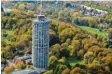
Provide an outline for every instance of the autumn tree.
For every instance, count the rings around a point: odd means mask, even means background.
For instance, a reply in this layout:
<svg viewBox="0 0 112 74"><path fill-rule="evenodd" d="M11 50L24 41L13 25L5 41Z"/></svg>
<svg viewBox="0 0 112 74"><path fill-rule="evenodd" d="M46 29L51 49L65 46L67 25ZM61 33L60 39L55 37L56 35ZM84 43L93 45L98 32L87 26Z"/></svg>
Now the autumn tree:
<svg viewBox="0 0 112 74"><path fill-rule="evenodd" d="M21 3L23 4L20 4L18 8L21 10L24 10L25 8L25 4Z"/></svg>
<svg viewBox="0 0 112 74"><path fill-rule="evenodd" d="M48 64L49 68L55 68L57 60L57 57L53 56L52 55L49 59L49 63Z"/></svg>
<svg viewBox="0 0 112 74"><path fill-rule="evenodd" d="M93 47L89 48L89 51L93 52L95 55L96 56L99 54L97 53L104 51L102 49L97 46L91 46Z"/></svg>
<svg viewBox="0 0 112 74"><path fill-rule="evenodd" d="M4 72L7 74L8 74L14 70L15 69L14 66L8 66L4 68Z"/></svg>
<svg viewBox="0 0 112 74"><path fill-rule="evenodd" d="M6 28L5 27L8 21L8 18L4 17L1 17L2 20L1 21L2 28Z"/></svg>
<svg viewBox="0 0 112 74"><path fill-rule="evenodd" d="M34 11L28 10L27 15L30 17L34 17Z"/></svg>
<svg viewBox="0 0 112 74"><path fill-rule="evenodd" d="M49 70L44 73L42 74L53 74L53 70Z"/></svg>
<svg viewBox="0 0 112 74"><path fill-rule="evenodd" d="M25 67L25 65L23 61L20 61L16 63L15 66L17 69L24 69Z"/></svg>
<svg viewBox="0 0 112 74"><path fill-rule="evenodd" d="M77 57L82 59L84 55L84 50L82 49L77 52Z"/></svg>
<svg viewBox="0 0 112 74"><path fill-rule="evenodd" d="M57 65L54 71L54 74L61 74L63 70L67 68L67 66L65 65Z"/></svg>
<svg viewBox="0 0 112 74"><path fill-rule="evenodd" d="M112 29L111 27L108 31L108 39L109 37L108 43L109 47L111 47L112 49Z"/></svg>
<svg viewBox="0 0 112 74"><path fill-rule="evenodd" d="M67 68L63 70L61 74L70 74L70 69Z"/></svg>
<svg viewBox="0 0 112 74"><path fill-rule="evenodd" d="M97 23L95 19L91 17L84 17L80 20L80 24L83 25L92 27L96 27L96 25Z"/></svg>
<svg viewBox="0 0 112 74"><path fill-rule="evenodd" d="M69 57L69 56L68 44L67 43L63 43L62 45L61 43L61 47L59 53L60 51L60 57L59 55L60 59L62 57L67 57L65 58Z"/></svg>
<svg viewBox="0 0 112 74"><path fill-rule="evenodd" d="M70 44L68 48L70 52L70 56L77 55L75 54L78 49L79 49L80 45L80 44L79 40L72 40L71 46Z"/></svg>
<svg viewBox="0 0 112 74"><path fill-rule="evenodd" d="M66 59L67 58L63 57L62 58L57 61L64 64L66 61Z"/></svg>
<svg viewBox="0 0 112 74"><path fill-rule="evenodd" d="M88 64L93 62L94 58L94 53L89 51L84 55L84 60L85 64Z"/></svg>
<svg viewBox="0 0 112 74"><path fill-rule="evenodd" d="M53 52L51 53L57 57L61 56L60 55L60 48L61 48L59 44L56 44L51 47L51 51L49 52Z"/></svg>
<svg viewBox="0 0 112 74"><path fill-rule="evenodd" d="M74 74L79 73L81 69L78 67L73 68L70 72L70 74Z"/></svg>
<svg viewBox="0 0 112 74"><path fill-rule="evenodd" d="M69 38L72 39L73 35L74 37L75 32L74 28L67 28L63 30L59 33L59 37L61 41L62 42L67 41L65 40Z"/></svg>

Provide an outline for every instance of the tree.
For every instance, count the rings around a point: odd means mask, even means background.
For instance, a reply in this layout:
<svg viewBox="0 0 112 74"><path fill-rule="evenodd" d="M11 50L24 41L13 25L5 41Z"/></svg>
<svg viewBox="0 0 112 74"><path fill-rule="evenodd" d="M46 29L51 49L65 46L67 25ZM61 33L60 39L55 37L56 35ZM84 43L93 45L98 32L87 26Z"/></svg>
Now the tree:
<svg viewBox="0 0 112 74"><path fill-rule="evenodd" d="M65 58L69 57L69 56L68 44L67 43L63 43L62 45L61 43L61 47L59 53L60 51L60 57L59 55L60 59L62 57L67 57Z"/></svg>
<svg viewBox="0 0 112 74"><path fill-rule="evenodd" d="M8 66L4 68L4 72L7 74L8 74L14 70L15 69L14 66Z"/></svg>
<svg viewBox="0 0 112 74"><path fill-rule="evenodd" d="M64 64L66 61L66 59L67 58L63 57L62 58L57 61Z"/></svg>
<svg viewBox="0 0 112 74"><path fill-rule="evenodd" d="M78 51L77 54L78 58L83 58L84 54L84 50L82 49Z"/></svg>
<svg viewBox="0 0 112 74"><path fill-rule="evenodd" d="M77 17L81 15L80 14L79 12L74 12L73 15L73 17Z"/></svg>
<svg viewBox="0 0 112 74"><path fill-rule="evenodd" d="M79 24L78 18L76 17L73 18L73 23L77 25Z"/></svg>
<svg viewBox="0 0 112 74"><path fill-rule="evenodd" d="M9 25L12 26L14 24L16 24L17 20L16 18L12 18L8 20Z"/></svg>
<svg viewBox="0 0 112 74"><path fill-rule="evenodd" d="M18 8L21 10L24 10L25 8L25 4L21 3L23 4L20 4Z"/></svg>
<svg viewBox="0 0 112 74"><path fill-rule="evenodd" d="M71 21L71 16L69 11L68 13L69 9L65 9L65 10L59 12L59 20L66 20L67 22Z"/></svg>
<svg viewBox="0 0 112 74"><path fill-rule="evenodd" d="M112 29L111 27L108 31L108 40L109 38L108 43L109 47L112 48Z"/></svg>
<svg viewBox="0 0 112 74"><path fill-rule="evenodd" d="M54 71L54 74L61 74L63 70L67 68L67 67L68 66L64 65L58 64L60 65L57 65Z"/></svg>
<svg viewBox="0 0 112 74"><path fill-rule="evenodd" d="M20 49L21 50L25 49L24 48L29 46L28 40L22 40L16 43L16 48Z"/></svg>
<svg viewBox="0 0 112 74"><path fill-rule="evenodd" d="M69 74L70 73L70 69L67 68L63 70L61 74Z"/></svg>
<svg viewBox="0 0 112 74"><path fill-rule="evenodd" d="M80 20L80 24L83 25L92 27L96 27L97 23L95 19L91 17L84 17Z"/></svg>
<svg viewBox="0 0 112 74"><path fill-rule="evenodd" d="M75 55L76 51L79 50L80 44L79 40L72 40L72 42L70 46L69 47L70 54L71 56Z"/></svg>
<svg viewBox="0 0 112 74"><path fill-rule="evenodd" d="M89 48L89 51L93 52L95 55L96 56L99 54L97 53L104 51L98 47L100 46L91 46L93 47Z"/></svg>
<svg viewBox="0 0 112 74"><path fill-rule="evenodd" d="M52 46L51 49L52 54L56 56L58 58L60 55L60 51L59 53L60 47L60 45L58 44L56 44Z"/></svg>
<svg viewBox="0 0 112 74"><path fill-rule="evenodd" d="M34 11L28 10L27 15L30 17L34 17Z"/></svg>
<svg viewBox="0 0 112 74"><path fill-rule="evenodd" d="M17 69L24 69L25 67L25 65L23 61L18 61L15 65Z"/></svg>
<svg viewBox="0 0 112 74"><path fill-rule="evenodd" d="M42 74L53 74L53 70L49 70L44 73Z"/></svg>
<svg viewBox="0 0 112 74"><path fill-rule="evenodd" d="M26 69L27 68L30 69L34 69L32 65L27 65ZM29 63L28 62L28 64L29 64ZM31 64L31 63L30 62L30 64Z"/></svg>
<svg viewBox="0 0 112 74"><path fill-rule="evenodd" d="M63 30L59 33L59 37L61 41L61 42L65 42L67 38L68 40L68 38L72 39L72 38L76 32L74 28L67 28Z"/></svg>
<svg viewBox="0 0 112 74"><path fill-rule="evenodd" d="M94 58L94 53L89 51L84 55L84 60L85 64L88 64L93 62Z"/></svg>
<svg viewBox="0 0 112 74"><path fill-rule="evenodd" d="M13 27L9 24L6 24L5 28L7 29L11 29Z"/></svg>
<svg viewBox="0 0 112 74"><path fill-rule="evenodd" d="M70 74L74 74L79 73L81 69L78 67L73 68L70 72Z"/></svg>
<svg viewBox="0 0 112 74"><path fill-rule="evenodd" d="M5 27L8 21L8 18L4 17L1 17L2 28L6 28Z"/></svg>
<svg viewBox="0 0 112 74"><path fill-rule="evenodd" d="M49 59L48 67L49 66L51 68L55 68L57 59L55 56L51 56Z"/></svg>
<svg viewBox="0 0 112 74"><path fill-rule="evenodd" d="M69 46L71 42L71 39L69 38L65 40L67 41L64 43L67 43Z"/></svg>

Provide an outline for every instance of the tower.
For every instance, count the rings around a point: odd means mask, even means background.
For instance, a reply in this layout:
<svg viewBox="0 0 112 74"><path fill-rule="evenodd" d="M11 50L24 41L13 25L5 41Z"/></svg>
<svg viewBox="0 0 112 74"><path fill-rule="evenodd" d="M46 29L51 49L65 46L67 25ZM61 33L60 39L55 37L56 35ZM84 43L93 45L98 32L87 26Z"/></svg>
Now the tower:
<svg viewBox="0 0 112 74"><path fill-rule="evenodd" d="M49 20L48 20L44 17L45 16L41 14L37 16L37 19L33 20L33 21L32 25L33 23L32 27L32 59L33 67L38 69L41 70L46 70L48 66L48 58L49 44Z"/></svg>

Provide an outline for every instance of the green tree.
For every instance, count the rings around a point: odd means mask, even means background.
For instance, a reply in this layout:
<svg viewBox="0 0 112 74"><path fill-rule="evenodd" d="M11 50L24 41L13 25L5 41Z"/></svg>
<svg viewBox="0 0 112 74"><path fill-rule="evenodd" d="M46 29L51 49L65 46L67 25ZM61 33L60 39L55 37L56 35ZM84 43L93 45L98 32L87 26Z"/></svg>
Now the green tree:
<svg viewBox="0 0 112 74"><path fill-rule="evenodd" d="M49 63L48 64L49 68L55 68L57 60L58 59L54 56L51 56L49 59Z"/></svg>
<svg viewBox="0 0 112 74"><path fill-rule="evenodd" d="M57 65L54 71L54 74L61 74L63 70L67 68L67 66L65 65Z"/></svg>

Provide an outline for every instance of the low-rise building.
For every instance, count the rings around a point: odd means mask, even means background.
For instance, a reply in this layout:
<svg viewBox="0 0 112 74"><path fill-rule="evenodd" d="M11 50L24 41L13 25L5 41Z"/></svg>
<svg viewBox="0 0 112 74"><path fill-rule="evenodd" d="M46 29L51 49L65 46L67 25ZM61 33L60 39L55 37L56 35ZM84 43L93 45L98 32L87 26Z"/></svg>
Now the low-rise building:
<svg viewBox="0 0 112 74"><path fill-rule="evenodd" d="M108 14L108 12L106 11L101 10L90 7L83 5L81 5L81 9L84 10L85 13L83 14L88 15L95 16L99 16L103 17L103 16Z"/></svg>
<svg viewBox="0 0 112 74"><path fill-rule="evenodd" d="M35 70L26 69L24 70L16 70L11 73L12 74L41 74L39 72Z"/></svg>
<svg viewBox="0 0 112 74"><path fill-rule="evenodd" d="M31 61L32 56L30 55L24 55L26 56L18 57L20 56L15 56L13 60L14 62L23 61L24 61L25 65L26 64Z"/></svg>
<svg viewBox="0 0 112 74"><path fill-rule="evenodd" d="M1 71L5 70L4 69L4 64L1 64Z"/></svg>

